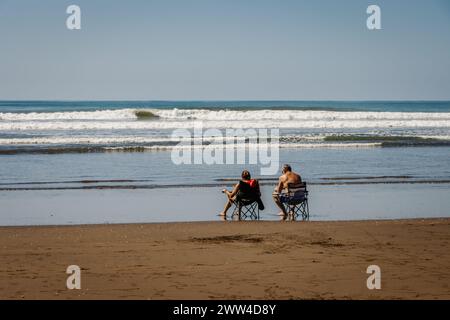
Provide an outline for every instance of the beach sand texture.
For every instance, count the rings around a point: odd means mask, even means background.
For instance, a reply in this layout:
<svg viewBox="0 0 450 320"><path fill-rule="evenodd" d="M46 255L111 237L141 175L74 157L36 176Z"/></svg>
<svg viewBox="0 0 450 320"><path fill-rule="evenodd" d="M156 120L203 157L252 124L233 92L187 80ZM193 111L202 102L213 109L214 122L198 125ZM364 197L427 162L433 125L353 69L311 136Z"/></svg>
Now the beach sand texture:
<svg viewBox="0 0 450 320"><path fill-rule="evenodd" d="M145 224L22 227L0 227L0 299L260 299L450 299L450 218L436 219L334 222L212 222ZM81 290L66 289L66 267L77 264L81 269ZM369 290L365 284L369 275L365 272L369 265L378 265L381 269L381 290Z"/></svg>

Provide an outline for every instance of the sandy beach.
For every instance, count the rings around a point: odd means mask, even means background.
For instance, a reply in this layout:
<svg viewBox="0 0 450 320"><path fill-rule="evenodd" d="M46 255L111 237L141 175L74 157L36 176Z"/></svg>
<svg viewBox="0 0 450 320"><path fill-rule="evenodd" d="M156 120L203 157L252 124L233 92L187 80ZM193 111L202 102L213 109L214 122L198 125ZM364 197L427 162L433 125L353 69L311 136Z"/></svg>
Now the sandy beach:
<svg viewBox="0 0 450 320"><path fill-rule="evenodd" d="M450 218L435 219L335 222L206 222L148 224L18 227L0 227L1 254L0 259L0 299L278 299L450 299L450 256L447 251L450 246ZM77 264L81 269L81 290L66 289L66 267ZM367 275L366 270L369 265L378 265L381 269L381 290L369 290L366 285Z"/></svg>

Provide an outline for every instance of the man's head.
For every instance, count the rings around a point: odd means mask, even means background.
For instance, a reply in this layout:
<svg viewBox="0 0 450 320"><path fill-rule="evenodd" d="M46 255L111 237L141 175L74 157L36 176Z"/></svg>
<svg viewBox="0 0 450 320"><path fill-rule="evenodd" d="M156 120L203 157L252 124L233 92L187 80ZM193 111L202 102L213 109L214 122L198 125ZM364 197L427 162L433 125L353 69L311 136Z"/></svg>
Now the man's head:
<svg viewBox="0 0 450 320"><path fill-rule="evenodd" d="M284 164L282 169L282 173L284 174L288 172L291 172L292 170L291 166L288 164Z"/></svg>
<svg viewBox="0 0 450 320"><path fill-rule="evenodd" d="M246 180L250 180L251 178L250 172L248 170L244 170L241 175L242 179Z"/></svg>

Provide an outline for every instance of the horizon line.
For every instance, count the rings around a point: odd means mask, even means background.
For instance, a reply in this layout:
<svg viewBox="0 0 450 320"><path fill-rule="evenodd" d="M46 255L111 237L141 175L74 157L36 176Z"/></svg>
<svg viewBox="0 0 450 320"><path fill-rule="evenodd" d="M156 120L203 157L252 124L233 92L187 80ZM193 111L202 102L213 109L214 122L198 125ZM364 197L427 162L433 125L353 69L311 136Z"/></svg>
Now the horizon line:
<svg viewBox="0 0 450 320"><path fill-rule="evenodd" d="M450 99L0 99L0 102L93 102L91 101L100 102L450 102Z"/></svg>

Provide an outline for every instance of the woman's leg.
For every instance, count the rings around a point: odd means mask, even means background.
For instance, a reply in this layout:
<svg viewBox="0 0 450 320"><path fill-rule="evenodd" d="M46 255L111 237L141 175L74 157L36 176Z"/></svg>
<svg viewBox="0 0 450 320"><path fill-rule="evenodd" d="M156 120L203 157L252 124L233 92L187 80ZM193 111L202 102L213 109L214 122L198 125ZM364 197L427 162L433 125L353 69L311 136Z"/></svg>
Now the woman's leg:
<svg viewBox="0 0 450 320"><path fill-rule="evenodd" d="M221 215L226 215L227 212L232 205L233 203L233 201L229 198L227 202Z"/></svg>
<svg viewBox="0 0 450 320"><path fill-rule="evenodd" d="M226 216L226 214L227 212L234 202L234 200L235 199L231 198L232 192L230 192L226 190L224 190L224 192L226 195L228 200L223 210L219 215L220 216Z"/></svg>

